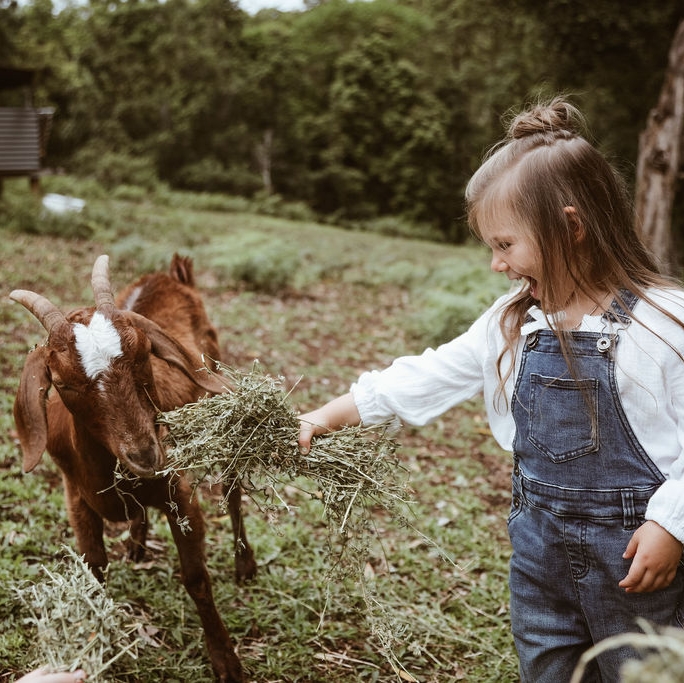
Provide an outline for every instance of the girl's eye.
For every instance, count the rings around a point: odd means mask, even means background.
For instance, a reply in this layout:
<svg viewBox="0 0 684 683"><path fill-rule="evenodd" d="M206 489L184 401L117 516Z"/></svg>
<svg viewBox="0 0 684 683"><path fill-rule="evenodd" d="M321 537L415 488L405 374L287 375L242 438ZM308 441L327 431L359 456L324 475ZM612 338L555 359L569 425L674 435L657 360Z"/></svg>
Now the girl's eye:
<svg viewBox="0 0 684 683"><path fill-rule="evenodd" d="M504 252L508 250L510 246L511 246L509 242L500 242L498 246L499 249Z"/></svg>

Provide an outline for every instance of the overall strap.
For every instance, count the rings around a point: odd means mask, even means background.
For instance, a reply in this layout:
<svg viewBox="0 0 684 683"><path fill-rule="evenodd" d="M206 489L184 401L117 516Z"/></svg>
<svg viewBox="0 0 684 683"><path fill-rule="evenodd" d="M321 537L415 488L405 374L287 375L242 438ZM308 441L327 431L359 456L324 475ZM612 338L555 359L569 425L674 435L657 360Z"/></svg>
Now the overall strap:
<svg viewBox="0 0 684 683"><path fill-rule="evenodd" d="M615 297L612 301L609 309L605 311L604 316L609 322L621 323L626 326L630 324L631 318L627 311L631 312L639 299L637 295L628 290L622 289L620 292L619 297Z"/></svg>

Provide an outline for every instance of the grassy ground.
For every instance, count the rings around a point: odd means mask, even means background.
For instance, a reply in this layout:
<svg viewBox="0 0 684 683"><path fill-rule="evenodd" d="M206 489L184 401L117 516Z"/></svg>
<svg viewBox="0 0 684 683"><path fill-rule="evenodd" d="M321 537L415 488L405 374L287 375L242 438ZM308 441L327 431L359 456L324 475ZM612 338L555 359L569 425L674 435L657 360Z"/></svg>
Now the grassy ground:
<svg viewBox="0 0 684 683"><path fill-rule="evenodd" d="M73 537L66 518L59 474L47 455L32 474L22 475L10 407L27 350L43 338L37 322L21 307L10 303L5 295L13 288L33 289L67 309L91 303L89 275L96 255L108 252L115 289L146 270L166 267L174 250L194 257L197 276L210 316L218 327L225 363L246 370L258 358L267 374L283 376L296 409L306 411L344 391L363 369L381 368L399 354L414 353L446 334L445 319L454 332L507 285L487 274L487 256L481 249L390 238L210 207L189 196L132 201L92 195L85 215L74 219L72 237L50 236L37 224L32 235L0 228L1 335L0 361L0 681L10 681L28 666L34 635L11 589L16 584L42 580L41 565L52 566ZM476 400L453 410L428 428L402 430L400 452L414 490L413 527L407 527L380 510L374 516L377 533L366 559L363 583L354 577L328 582L331 561L320 504L292 487L289 511L271 518L246 499L247 528L260 565L258 577L248 586L234 586L229 521L216 506L216 493L205 488L202 495L208 523L207 554L218 606L235 640L250 682L401 681L381 649L389 643L404 670L420 682L478 681L500 683L517 680L507 606L507 565L509 549L506 533L509 461L489 435L480 404ZM178 582L178 558L165 522L154 515L148 555L138 566L124 561L125 527L107 528L111 564L107 591L117 601L129 605L144 627L148 643L120 681L211 681L200 625L191 602ZM373 590L378 607L371 619L362 594L362 585ZM81 190L54 179L45 189L76 194Z"/></svg>

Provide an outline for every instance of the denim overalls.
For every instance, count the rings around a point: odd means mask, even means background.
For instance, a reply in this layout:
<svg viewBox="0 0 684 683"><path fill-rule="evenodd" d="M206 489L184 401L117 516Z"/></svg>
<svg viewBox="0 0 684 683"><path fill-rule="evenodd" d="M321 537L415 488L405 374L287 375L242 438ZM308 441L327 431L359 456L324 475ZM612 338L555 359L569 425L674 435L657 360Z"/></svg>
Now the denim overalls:
<svg viewBox="0 0 684 683"><path fill-rule="evenodd" d="M610 311L603 315L605 333L572 332L576 377L571 376L555 335L546 328L527 335L513 401L513 414L517 430L514 445L513 495L509 529L513 551L510 570L511 618L523 683L567 683L581 654L604 637L639 629L634 620L638 616L659 624L674 624L684 588L682 565L670 587L651 593L627 593L617 585L628 573L631 561L621 558L632 535L643 521L648 501L665 479L636 439L623 411L615 378L614 353L619 341L619 331L630 325L630 319L614 299ZM583 680L618 683L620 662L635 653L624 647L599 656ZM631 310L637 298L626 292L623 298Z"/></svg>

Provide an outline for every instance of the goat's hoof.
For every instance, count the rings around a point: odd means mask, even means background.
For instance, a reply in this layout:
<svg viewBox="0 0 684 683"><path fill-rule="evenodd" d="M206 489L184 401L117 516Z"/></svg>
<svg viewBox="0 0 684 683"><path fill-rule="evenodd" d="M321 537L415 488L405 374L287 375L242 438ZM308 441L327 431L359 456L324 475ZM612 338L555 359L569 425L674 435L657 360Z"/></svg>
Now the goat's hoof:
<svg viewBox="0 0 684 683"><path fill-rule="evenodd" d="M130 561L135 562L141 562L144 558L146 551L145 546L134 542L130 542L127 547L127 556Z"/></svg>
<svg viewBox="0 0 684 683"><path fill-rule="evenodd" d="M238 585L251 580L257 575L257 565L252 554L246 556L244 555L236 556L235 561L235 580Z"/></svg>
<svg viewBox="0 0 684 683"><path fill-rule="evenodd" d="M214 671L217 683L244 683L244 679L241 666L239 664L236 666L229 666L228 670L221 673Z"/></svg>

